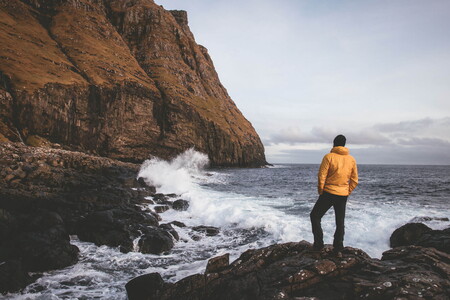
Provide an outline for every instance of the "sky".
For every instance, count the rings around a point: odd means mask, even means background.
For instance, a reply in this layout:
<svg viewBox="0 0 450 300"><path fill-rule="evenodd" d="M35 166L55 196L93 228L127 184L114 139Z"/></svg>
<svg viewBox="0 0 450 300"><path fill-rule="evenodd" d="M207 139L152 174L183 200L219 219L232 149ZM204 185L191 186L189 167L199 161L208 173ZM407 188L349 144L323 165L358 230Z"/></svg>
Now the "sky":
<svg viewBox="0 0 450 300"><path fill-rule="evenodd" d="M257 0L155 0L166 9L179 9L188 11L189 25L198 43L208 48L221 81L238 107L255 128L264 144L268 163L320 163L323 156L331 150L333 138L339 133L347 136L347 145L359 164L450 164L450 0L387 0L349 1L281 0L277 1Z"/></svg>

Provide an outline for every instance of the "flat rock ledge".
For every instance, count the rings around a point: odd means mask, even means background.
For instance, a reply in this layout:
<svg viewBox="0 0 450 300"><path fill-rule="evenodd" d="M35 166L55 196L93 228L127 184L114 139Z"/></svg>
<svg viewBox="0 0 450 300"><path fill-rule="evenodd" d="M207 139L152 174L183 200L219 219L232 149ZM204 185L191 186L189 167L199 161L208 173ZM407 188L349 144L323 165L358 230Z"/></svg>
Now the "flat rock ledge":
<svg viewBox="0 0 450 300"><path fill-rule="evenodd" d="M364 251L349 247L344 248L341 258L334 254L331 247L327 246L321 252L314 251L311 244L305 241L274 245L256 250L251 249L246 251L237 259L230 264L228 254L210 259L205 273L192 275L174 283L164 282L159 273L146 274L131 280L126 286L129 300L146 299L219 299L368 299L449 299L450 285L450 256L433 248L426 248L418 246L410 246L398 247L384 252L381 259L370 258Z"/></svg>

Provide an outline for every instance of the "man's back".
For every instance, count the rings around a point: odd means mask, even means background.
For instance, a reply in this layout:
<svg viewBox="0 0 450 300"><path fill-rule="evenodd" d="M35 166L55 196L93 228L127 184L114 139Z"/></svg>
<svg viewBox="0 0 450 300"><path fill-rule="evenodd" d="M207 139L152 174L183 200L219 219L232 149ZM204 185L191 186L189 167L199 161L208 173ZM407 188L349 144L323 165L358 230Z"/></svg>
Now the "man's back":
<svg viewBox="0 0 450 300"><path fill-rule="evenodd" d="M323 158L318 175L318 188L319 194L326 192L336 195L347 196L351 193L358 183L358 178L356 162L354 158L349 153L348 148L342 146L332 147L331 153L329 153Z"/></svg>

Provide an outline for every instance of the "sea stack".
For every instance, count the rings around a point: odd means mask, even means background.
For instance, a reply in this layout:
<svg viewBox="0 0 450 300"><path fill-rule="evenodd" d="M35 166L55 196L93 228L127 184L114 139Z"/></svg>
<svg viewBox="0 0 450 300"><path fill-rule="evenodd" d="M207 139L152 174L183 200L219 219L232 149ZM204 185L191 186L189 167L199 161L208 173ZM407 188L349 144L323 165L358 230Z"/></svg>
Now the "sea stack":
<svg viewBox="0 0 450 300"><path fill-rule="evenodd" d="M56 146L131 162L141 162L152 155L168 159L192 147L207 154L213 166L230 166L253 167L265 165L264 149L259 137L249 121L245 119L220 82L212 61L206 48L196 43L188 25L187 13L183 11L169 11L149 0L128 1L76 0L48 1L38 0L6 0L0 2L0 140L14 142L21 141L34 146Z"/></svg>

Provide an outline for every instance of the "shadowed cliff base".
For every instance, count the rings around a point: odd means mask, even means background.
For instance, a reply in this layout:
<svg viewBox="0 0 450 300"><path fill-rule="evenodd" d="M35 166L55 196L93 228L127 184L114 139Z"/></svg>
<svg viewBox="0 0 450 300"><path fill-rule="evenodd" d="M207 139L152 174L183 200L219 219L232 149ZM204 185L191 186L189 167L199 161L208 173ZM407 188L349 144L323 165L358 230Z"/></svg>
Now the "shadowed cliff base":
<svg viewBox="0 0 450 300"><path fill-rule="evenodd" d="M197 44L188 26L187 13L183 11L168 11L150 0L130 1L70 0L52 2L36 0L0 0L0 39L3 45L0 50L0 139L12 141L28 141L30 137L48 141L48 145L58 144L65 148L132 162L141 162L152 155L166 159L171 158L192 147L208 155L213 166L229 166L258 167L266 164L263 145L253 127L243 116L222 86L206 48Z"/></svg>

